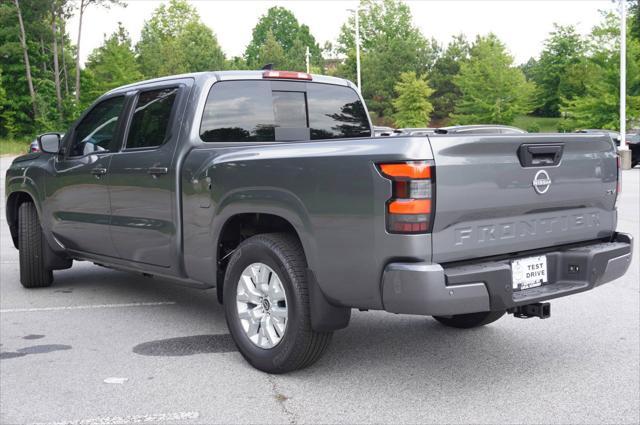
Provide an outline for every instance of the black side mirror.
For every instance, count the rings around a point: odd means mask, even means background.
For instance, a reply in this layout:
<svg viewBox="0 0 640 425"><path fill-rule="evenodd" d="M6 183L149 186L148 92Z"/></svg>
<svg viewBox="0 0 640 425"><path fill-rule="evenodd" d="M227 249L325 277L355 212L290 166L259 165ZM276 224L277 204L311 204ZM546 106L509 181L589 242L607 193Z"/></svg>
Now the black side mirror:
<svg viewBox="0 0 640 425"><path fill-rule="evenodd" d="M42 152L54 154L58 154L60 150L60 144L61 138L59 133L46 133L41 135L37 138L40 148Z"/></svg>

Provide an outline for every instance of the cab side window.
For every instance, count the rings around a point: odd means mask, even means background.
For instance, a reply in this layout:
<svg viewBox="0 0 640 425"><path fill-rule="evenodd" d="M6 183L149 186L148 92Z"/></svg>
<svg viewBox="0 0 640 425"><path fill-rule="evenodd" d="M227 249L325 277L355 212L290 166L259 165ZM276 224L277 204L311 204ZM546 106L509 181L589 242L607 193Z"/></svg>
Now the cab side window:
<svg viewBox="0 0 640 425"><path fill-rule="evenodd" d="M277 89L272 89L272 81L225 81L214 84L207 99L201 123L200 136L204 142L260 142L365 137L371 137L371 130L365 107L356 92L349 87L307 82L301 89L300 83L293 83L290 90L282 82Z"/></svg>
<svg viewBox="0 0 640 425"><path fill-rule="evenodd" d="M308 93L309 126L311 130L311 139L327 139L342 138L371 137L371 130L365 107L356 92L349 87L318 84L309 84Z"/></svg>
<svg viewBox="0 0 640 425"><path fill-rule="evenodd" d="M140 93L138 97L126 144L126 149L147 148L152 148L162 145L167 141L169 124L174 103L179 88L164 88L166 89L153 90Z"/></svg>
<svg viewBox="0 0 640 425"><path fill-rule="evenodd" d="M270 82L264 81L224 81L215 84L209 93L203 115L200 132L201 139L206 142L258 142L275 140L275 121Z"/></svg>
<svg viewBox="0 0 640 425"><path fill-rule="evenodd" d="M124 96L118 96L106 100L96 105L83 119L77 126L74 132L69 151L69 157L81 156L97 152L104 152L116 149L115 140L119 120L125 101Z"/></svg>

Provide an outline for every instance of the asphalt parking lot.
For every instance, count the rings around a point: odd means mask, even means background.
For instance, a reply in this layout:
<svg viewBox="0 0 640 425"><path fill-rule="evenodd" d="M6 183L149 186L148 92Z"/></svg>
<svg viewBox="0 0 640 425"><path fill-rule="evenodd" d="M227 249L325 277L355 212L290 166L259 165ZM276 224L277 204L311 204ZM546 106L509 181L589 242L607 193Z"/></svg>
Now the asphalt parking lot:
<svg viewBox="0 0 640 425"><path fill-rule="evenodd" d="M282 376L269 375L252 369L236 350L227 333L222 309L213 292L180 287L168 282L102 268L89 263L76 262L72 269L56 272L53 287L27 291L19 285L18 253L12 246L2 203L0 234L0 420L1 424L28 423L185 423L495 423L640 423L640 303L638 254L626 276L596 290L552 302L552 316L549 320L504 318L488 327L471 330L446 329L430 318L354 311L350 327L336 333L328 353L312 368ZM638 253L639 224L640 168L623 172L623 194L619 204L619 230L634 234ZM10 158L1 158L0 183L4 188L4 177Z"/></svg>

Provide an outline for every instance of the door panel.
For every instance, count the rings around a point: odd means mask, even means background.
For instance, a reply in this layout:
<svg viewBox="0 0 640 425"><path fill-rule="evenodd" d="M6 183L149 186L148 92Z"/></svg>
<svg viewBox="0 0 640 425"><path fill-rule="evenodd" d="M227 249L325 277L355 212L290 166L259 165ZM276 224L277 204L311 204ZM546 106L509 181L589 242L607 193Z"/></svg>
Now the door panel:
<svg viewBox="0 0 640 425"><path fill-rule="evenodd" d="M101 102L89 111L69 133L65 139L64 155L54 160L54 175L47 181L45 207L47 211L47 216L52 217L51 229L56 238L68 248L74 250L115 257L116 253L109 234L110 209L108 183L110 164L113 154L120 144L122 131L122 118L126 96L115 96Z"/></svg>
<svg viewBox="0 0 640 425"><path fill-rule="evenodd" d="M179 91L178 87L171 87L144 91L138 95L125 141L125 149L113 157L110 165L111 235L119 258L131 261L169 268L174 262L173 248L175 243L176 231L175 173L172 162L176 145L177 134L171 132L174 105Z"/></svg>
<svg viewBox="0 0 640 425"><path fill-rule="evenodd" d="M51 212L53 233L63 245L70 249L108 256L115 256L115 251L109 235L109 216L110 212L108 187L106 174L113 154L91 155L76 159L69 159L61 161L55 163L56 173L55 177L47 181L47 187L49 195L47 203Z"/></svg>
<svg viewBox="0 0 640 425"><path fill-rule="evenodd" d="M173 152L172 145L153 152L124 152L114 157L111 164L110 193L112 210L111 225L111 235L120 258L138 262L168 267L171 263L172 242L175 234L175 213L173 195L175 188L173 171L169 172ZM153 167L166 169L167 173L151 174L149 169Z"/></svg>

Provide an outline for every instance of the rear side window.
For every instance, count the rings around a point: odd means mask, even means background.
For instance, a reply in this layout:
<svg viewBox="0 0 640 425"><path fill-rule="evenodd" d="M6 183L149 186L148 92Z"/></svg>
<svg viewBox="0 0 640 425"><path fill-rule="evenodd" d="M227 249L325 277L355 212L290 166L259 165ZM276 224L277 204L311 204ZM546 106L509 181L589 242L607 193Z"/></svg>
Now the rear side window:
<svg viewBox="0 0 640 425"><path fill-rule="evenodd" d="M201 139L206 142L252 142L286 140L299 140L356 137L369 137L371 133L365 109L355 91L347 87L308 83L305 91L301 91L298 82L291 91L283 90L281 83L276 90L272 90L271 81L233 81L216 83L209 94L203 115L200 132Z"/></svg>
<svg viewBox="0 0 640 425"><path fill-rule="evenodd" d="M164 89L146 91L139 94L126 143L126 149L145 148L156 147L165 143L167 138L167 132L173 106L177 94L178 88L166 88Z"/></svg>

